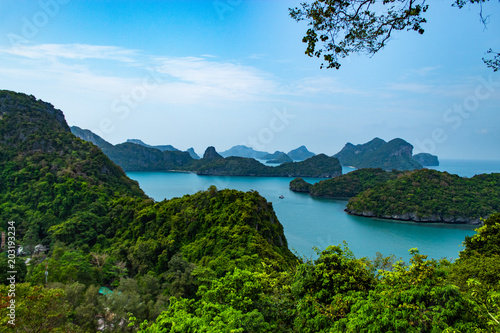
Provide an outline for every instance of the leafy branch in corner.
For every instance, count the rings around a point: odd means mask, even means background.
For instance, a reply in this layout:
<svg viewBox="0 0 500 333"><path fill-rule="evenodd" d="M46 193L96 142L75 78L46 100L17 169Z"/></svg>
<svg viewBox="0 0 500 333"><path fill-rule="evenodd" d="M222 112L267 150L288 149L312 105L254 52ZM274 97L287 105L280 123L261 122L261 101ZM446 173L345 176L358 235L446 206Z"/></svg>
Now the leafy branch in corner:
<svg viewBox="0 0 500 333"><path fill-rule="evenodd" d="M362 53L372 56L385 47L394 31L415 31L420 34L424 33L423 24L427 22L423 16L429 8L425 0L317 0L311 3L302 3L301 7L289 8L289 15L298 22L303 21L308 22L308 29L302 41L307 44L305 54L311 57L321 58L325 61L320 67L340 69L340 60L347 57L353 53ZM481 5L480 14L481 22L486 26L490 16L483 16L482 3L490 0L455 0L452 5L462 9L468 3ZM486 65L496 71L500 70L500 53L493 52L491 49L486 53L494 55L492 59L482 58Z"/></svg>

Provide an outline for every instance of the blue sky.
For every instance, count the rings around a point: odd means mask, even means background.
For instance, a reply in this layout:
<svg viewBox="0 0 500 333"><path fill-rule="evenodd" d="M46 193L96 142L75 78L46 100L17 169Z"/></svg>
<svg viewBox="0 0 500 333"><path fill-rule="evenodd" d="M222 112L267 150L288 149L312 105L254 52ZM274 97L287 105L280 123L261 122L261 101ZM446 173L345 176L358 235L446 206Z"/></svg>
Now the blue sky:
<svg viewBox="0 0 500 333"><path fill-rule="evenodd" d="M335 154L348 142L359 144L377 137L387 140L400 137L413 144L416 151L432 152L442 158L478 159L500 159L500 74L486 68L481 59L488 48L500 50L500 4L496 1L486 4L482 12L491 15L486 30L479 21L479 9L476 5L460 9L450 7L452 1L431 2L423 36L410 32L396 33L386 48L372 57L361 55L345 59L340 71L319 69L320 62L304 55L305 45L300 41L307 28L288 17L288 8L298 6L300 1L239 0L177 1L153 1L1 0L0 5L0 88L32 94L63 110L69 124L89 129L115 144L136 137L150 144L170 144L180 149L194 148L200 155L209 144L222 151L238 144L245 144L264 151L288 151L303 144L316 153Z"/></svg>

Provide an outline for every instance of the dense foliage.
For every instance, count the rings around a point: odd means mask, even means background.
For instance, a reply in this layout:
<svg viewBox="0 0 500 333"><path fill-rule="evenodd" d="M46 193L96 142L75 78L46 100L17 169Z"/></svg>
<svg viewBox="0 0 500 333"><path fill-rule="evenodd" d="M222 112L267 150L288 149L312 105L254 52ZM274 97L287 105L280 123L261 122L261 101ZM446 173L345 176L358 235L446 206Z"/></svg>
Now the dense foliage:
<svg viewBox="0 0 500 333"><path fill-rule="evenodd" d="M29 96L6 91L0 91L0 228L6 230L7 221L15 221L18 238L29 234L33 242L49 243L49 228L59 225L59 230L55 233L67 233L77 238L83 244L93 245L97 240L97 236L105 231L109 226L109 222L102 217L112 199L127 196L142 198L146 197L136 182L131 180L94 145L80 140L71 134L61 111L55 110L53 106Z"/></svg>
<svg viewBox="0 0 500 333"><path fill-rule="evenodd" d="M356 259L346 246L331 246L319 253L317 260L304 260L292 270L278 273L269 266L263 271L255 272L238 269L198 289L197 298L172 298L167 310L160 315L154 323L146 321L139 325L141 332L360 332L496 332L500 327L498 322L499 314L498 281L500 277L498 269L492 277L497 280L494 284L474 279L478 271L472 262L453 264L445 260L429 260L415 249L410 250L412 257L409 264L399 261L391 265L382 267L375 265L376 261L365 258ZM469 283L465 286L457 285L454 281L458 273ZM480 260L489 260L489 256L478 254ZM472 238L483 238L481 232ZM488 223L498 224L497 220Z"/></svg>
<svg viewBox="0 0 500 333"><path fill-rule="evenodd" d="M316 0L309 3L305 2L301 3L301 7L290 8L290 15L294 20L307 22L308 28L306 33L302 40L307 46L305 54L311 57L322 58L325 62L320 66L339 69L341 59L353 54L362 53L373 55L385 47L395 32L404 30L424 33L423 25L426 21L425 15L430 5L424 0L389 0L380 2L376 7L374 1L356 0ZM486 52L491 55L483 59L487 66L496 71L500 68L500 54L490 49ZM466 4L482 3L489 0L454 0L450 3L462 9ZM482 23L486 25L489 20L489 16L483 16L482 7L479 14Z"/></svg>
<svg viewBox="0 0 500 333"><path fill-rule="evenodd" d="M487 174L477 175L471 178L464 178L444 172L426 169L406 173L401 176L365 191L350 200L347 206L347 211L353 214L358 214L389 218L393 218L420 221L455 222L478 222L481 217L487 218L492 213L500 211L500 174Z"/></svg>
<svg viewBox="0 0 500 333"><path fill-rule="evenodd" d="M313 185L307 182L303 179L299 177L300 178L296 178L290 182L289 186L290 190L294 191L295 192L300 192L309 193L311 188Z"/></svg>
<svg viewBox="0 0 500 333"><path fill-rule="evenodd" d="M348 142L341 151L333 156L338 158L341 164L345 166L351 166L357 168L381 168L385 170L412 170L422 168L422 165L412 158L413 146L407 142L399 138L386 142L380 138L376 138L365 144L354 145Z"/></svg>
<svg viewBox="0 0 500 333"><path fill-rule="evenodd" d="M396 171L388 172L379 168L375 169L368 168L366 169L359 169L343 175L334 178L321 181L314 184L304 184L306 181L295 180L290 183L290 188L292 191L305 192L309 192L312 196L342 199L352 198L362 192L375 186L396 178L404 172Z"/></svg>

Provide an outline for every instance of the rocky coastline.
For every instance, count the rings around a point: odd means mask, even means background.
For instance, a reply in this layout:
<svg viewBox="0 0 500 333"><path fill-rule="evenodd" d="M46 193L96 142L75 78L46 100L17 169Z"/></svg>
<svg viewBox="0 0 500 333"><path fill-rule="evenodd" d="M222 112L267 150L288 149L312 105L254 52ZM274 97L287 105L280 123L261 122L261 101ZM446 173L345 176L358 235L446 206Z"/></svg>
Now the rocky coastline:
<svg viewBox="0 0 500 333"><path fill-rule="evenodd" d="M400 214L382 215L379 216L372 211L356 211L346 208L344 211L351 215L366 217L383 219L392 220L409 221L423 223L437 223L458 224L481 225L483 224L481 218L475 218L459 216L442 216L438 215L422 216L418 216L415 212L408 213L408 212Z"/></svg>

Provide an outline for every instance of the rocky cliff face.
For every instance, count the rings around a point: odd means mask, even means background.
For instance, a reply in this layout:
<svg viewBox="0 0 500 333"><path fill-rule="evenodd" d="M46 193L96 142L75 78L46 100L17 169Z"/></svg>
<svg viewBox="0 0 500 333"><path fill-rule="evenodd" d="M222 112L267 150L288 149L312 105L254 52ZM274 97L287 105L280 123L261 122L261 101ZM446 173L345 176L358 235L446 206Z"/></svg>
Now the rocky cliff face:
<svg viewBox="0 0 500 333"><path fill-rule="evenodd" d="M192 147L187 150L187 151L191 157L192 158L196 160L200 159L200 158L196 153L194 149L194 147L193 149Z"/></svg>
<svg viewBox="0 0 500 333"><path fill-rule="evenodd" d="M408 213L398 214L384 215L378 216L372 211L354 211L347 208L345 210L348 214L357 216L370 217L374 217L386 219L405 221L409 221L427 223L443 223L462 224L481 225L482 223L480 218L473 218L458 216L445 216L439 215L423 216L419 216L415 213Z"/></svg>
<svg viewBox="0 0 500 333"><path fill-rule="evenodd" d="M218 154L216 150L213 146L209 146L205 151L203 156L203 160L205 161L209 161L221 159L224 158L219 154Z"/></svg>
<svg viewBox="0 0 500 333"><path fill-rule="evenodd" d="M410 158L412 155L413 150L413 146L407 142L401 139L395 139L388 142L387 145L391 147L390 157L391 156L406 157Z"/></svg>
<svg viewBox="0 0 500 333"><path fill-rule="evenodd" d="M423 168L418 162L412 159L413 146L404 140L397 138L387 142L378 138L376 138L367 143L358 145L347 143L343 149L338 153L333 156L339 159L341 164L345 166L352 166L358 168L381 168L385 170L413 170Z"/></svg>
<svg viewBox="0 0 500 333"><path fill-rule="evenodd" d="M76 126L72 126L71 128L71 132L76 136L81 139L85 141L90 142L102 149L105 148L110 148L114 145L106 141L99 136L89 130L84 129L80 129L82 128Z"/></svg>

